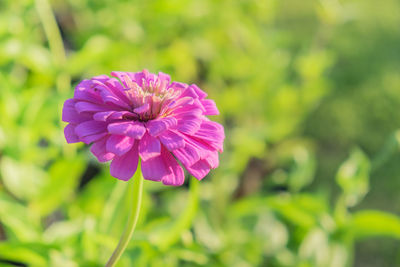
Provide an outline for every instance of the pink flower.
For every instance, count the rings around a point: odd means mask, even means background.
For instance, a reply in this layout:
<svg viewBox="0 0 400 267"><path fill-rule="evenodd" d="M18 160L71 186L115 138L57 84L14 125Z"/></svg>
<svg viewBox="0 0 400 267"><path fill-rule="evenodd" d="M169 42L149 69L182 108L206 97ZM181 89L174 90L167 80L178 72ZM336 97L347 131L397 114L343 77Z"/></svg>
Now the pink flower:
<svg viewBox="0 0 400 267"><path fill-rule="evenodd" d="M111 72L112 77L105 75L94 77L89 80L84 80L76 86L73 98L65 101L63 109L62 120L69 123L64 130L65 137L68 143L83 142L87 144L92 144L90 149L100 162L106 162L112 160L110 167L111 175L122 180L129 180L136 172L139 156L141 159L141 170L145 179L162 182L167 185L182 185L184 181L184 172L178 161L195 177L200 180L219 164L218 153L223 151L224 129L221 125L208 119L206 115L215 115L219 113L214 101L206 98L207 94L195 85L189 85L177 82L170 82L170 76L163 73L156 75L145 70L137 73L127 72Z"/></svg>

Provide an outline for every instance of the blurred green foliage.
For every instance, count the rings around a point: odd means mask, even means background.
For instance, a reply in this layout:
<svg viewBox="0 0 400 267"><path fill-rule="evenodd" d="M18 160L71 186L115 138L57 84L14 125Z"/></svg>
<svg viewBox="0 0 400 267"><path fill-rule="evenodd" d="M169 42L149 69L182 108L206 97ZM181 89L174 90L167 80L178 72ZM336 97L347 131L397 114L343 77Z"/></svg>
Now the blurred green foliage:
<svg viewBox="0 0 400 267"><path fill-rule="evenodd" d="M203 181L189 180L189 187L172 188L145 181L145 196L139 224L132 241L118 266L333 266L399 266L400 206L399 128L400 80L400 2L393 0L376 1L368 0L243 0L238 1L184 0L125 1L97 0L1 0L0 8L0 266L103 266L116 244L126 221L129 207L125 183L109 177L107 164L99 165L83 145L66 145L62 132L61 111L63 101L72 96L74 85L81 79L117 70L136 71L146 68L153 72L161 71L171 74L174 80L197 84L215 100L222 114L215 119L225 125L227 138L220 166Z"/></svg>

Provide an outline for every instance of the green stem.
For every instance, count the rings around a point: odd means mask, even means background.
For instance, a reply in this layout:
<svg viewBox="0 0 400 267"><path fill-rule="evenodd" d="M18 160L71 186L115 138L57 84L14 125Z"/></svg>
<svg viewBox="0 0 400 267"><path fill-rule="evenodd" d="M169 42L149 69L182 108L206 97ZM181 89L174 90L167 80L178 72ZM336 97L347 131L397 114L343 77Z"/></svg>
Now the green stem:
<svg viewBox="0 0 400 267"><path fill-rule="evenodd" d="M70 85L70 78L69 74L64 71L60 71L66 64L66 55L61 35L55 18L51 7L48 0L35 0L35 6L41 22L43 26L46 37L49 43L50 49L52 56L53 60L53 64L57 67L60 72L57 77L57 88L60 93L65 93L69 91Z"/></svg>
<svg viewBox="0 0 400 267"><path fill-rule="evenodd" d="M129 183L130 183L132 195L132 206L131 213L123 233L119 242L111 257L107 262L106 267L111 267L115 265L119 259L126 248L131 238L138 220L140 209L142 196L143 186L143 180L142 175L138 173L138 174L133 177ZM139 168L136 172L140 172Z"/></svg>

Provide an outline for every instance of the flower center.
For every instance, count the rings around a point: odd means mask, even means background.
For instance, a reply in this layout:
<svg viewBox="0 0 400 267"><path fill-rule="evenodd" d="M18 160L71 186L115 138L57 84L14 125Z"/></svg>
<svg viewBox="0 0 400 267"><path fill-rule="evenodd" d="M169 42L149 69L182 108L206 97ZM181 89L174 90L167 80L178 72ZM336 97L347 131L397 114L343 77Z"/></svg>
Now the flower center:
<svg viewBox="0 0 400 267"><path fill-rule="evenodd" d="M160 79L153 80L149 80L143 79L140 85L137 82L133 81L127 77L124 77L124 80L127 86L125 89L125 93L129 100L132 110L128 110L138 116L134 119L145 122L156 118L164 113L167 109L167 105L173 101L173 99L177 97L179 93L170 88L166 82L161 82Z"/></svg>

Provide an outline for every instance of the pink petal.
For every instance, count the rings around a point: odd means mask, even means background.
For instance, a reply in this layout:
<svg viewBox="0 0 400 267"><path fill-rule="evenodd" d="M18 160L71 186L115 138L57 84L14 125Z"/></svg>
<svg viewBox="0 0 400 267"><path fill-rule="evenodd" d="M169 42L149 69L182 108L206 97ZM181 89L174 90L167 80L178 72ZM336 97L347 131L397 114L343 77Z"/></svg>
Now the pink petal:
<svg viewBox="0 0 400 267"><path fill-rule="evenodd" d="M126 181L130 179L134 174L136 172L138 161L138 155L137 142L135 142L135 144L132 149L128 152L121 156L115 156L110 165L110 173L113 177Z"/></svg>
<svg viewBox="0 0 400 267"><path fill-rule="evenodd" d="M178 186L182 185L184 182L184 172L182 168L177 162L174 158L169 152L164 150L162 154L163 154L165 164L167 165L170 170L171 174L166 176L162 179L163 184L167 185Z"/></svg>
<svg viewBox="0 0 400 267"><path fill-rule="evenodd" d="M180 97L189 97L193 99L196 98L198 98L198 96L196 92L192 86L190 86L184 90L181 94Z"/></svg>
<svg viewBox="0 0 400 267"><path fill-rule="evenodd" d="M128 99L122 94L117 92L119 90L108 85L112 85L112 83L106 84L101 81L94 80L93 83L96 85L96 89L99 90L99 93L105 103L113 104L119 107L128 108L130 108ZM123 99L120 98L123 97Z"/></svg>
<svg viewBox="0 0 400 267"><path fill-rule="evenodd" d="M111 135L108 139L106 143L106 150L113 153L118 156L121 156L129 151L132 147L134 143L134 139L128 136L115 135Z"/></svg>
<svg viewBox="0 0 400 267"><path fill-rule="evenodd" d="M164 158L163 155L159 155L159 156L151 158L147 160L143 160L141 163L141 168L143 175L144 179L149 180L156 181L160 181L164 178L171 174L171 170L166 165L164 162Z"/></svg>
<svg viewBox="0 0 400 267"><path fill-rule="evenodd" d="M159 156L161 152L161 145L159 140L146 133L140 140L139 145L139 154L142 160L147 160L153 157Z"/></svg>
<svg viewBox="0 0 400 267"><path fill-rule="evenodd" d="M99 94L93 90L94 86L93 87L93 82L90 80L83 80L75 87L74 96L75 99L80 100L87 101L95 103L100 103L103 101L102 100Z"/></svg>
<svg viewBox="0 0 400 267"><path fill-rule="evenodd" d="M132 120L137 118L138 116L135 114L131 112L127 111L117 111L108 118L110 120L114 120L125 119Z"/></svg>
<svg viewBox="0 0 400 267"><path fill-rule="evenodd" d="M76 135L75 130L75 125L71 124L68 124L64 129L64 133L67 143L76 143L80 141L78 136Z"/></svg>
<svg viewBox="0 0 400 267"><path fill-rule="evenodd" d="M198 85L193 84L189 87L193 88L196 93L198 97L198 98L202 99L206 97L207 97L207 93L206 93L197 86Z"/></svg>
<svg viewBox="0 0 400 267"><path fill-rule="evenodd" d="M128 103L129 105L130 102L124 91L124 89L120 82L117 79L113 78L109 78L105 83L108 87L108 89L112 91L116 96L126 103Z"/></svg>
<svg viewBox="0 0 400 267"><path fill-rule="evenodd" d="M142 137L146 131L145 127L140 123L131 121L127 121L123 122L120 122L112 123L108 125L108 129L109 133L113 134L130 136L131 137L138 139L142 138Z"/></svg>
<svg viewBox="0 0 400 267"><path fill-rule="evenodd" d="M191 135L195 134L200 128L200 127L202 120L199 118L189 116L185 118L180 120L176 128L178 131L186 134Z"/></svg>
<svg viewBox="0 0 400 267"><path fill-rule="evenodd" d="M173 113L175 118L176 117L178 119L188 117L188 116L199 117L202 115L205 110L203 111L204 108L201 106L200 102L194 102L191 104L187 104L183 106L175 108L174 107Z"/></svg>
<svg viewBox="0 0 400 267"><path fill-rule="evenodd" d="M177 120L173 117L166 117L158 119L149 121L147 124L147 128L149 132L152 136L157 136L166 130L173 126L177 125Z"/></svg>
<svg viewBox="0 0 400 267"><path fill-rule="evenodd" d="M200 101L205 109L204 115L219 115L219 110L218 110L214 101L210 99L204 99Z"/></svg>
<svg viewBox="0 0 400 267"><path fill-rule="evenodd" d="M214 169L218 167L219 163L219 156L217 151L214 151L210 152L208 156L204 158L211 168Z"/></svg>
<svg viewBox="0 0 400 267"><path fill-rule="evenodd" d="M170 76L167 74L160 72L158 74L158 78L160 82L160 88L161 90L166 89L170 82Z"/></svg>
<svg viewBox="0 0 400 267"><path fill-rule="evenodd" d="M134 109L134 112L138 114L142 114L148 111L149 111L150 107L151 106L147 103L145 103L145 104L139 107Z"/></svg>
<svg viewBox="0 0 400 267"><path fill-rule="evenodd" d="M102 138L108 135L107 134L106 132L102 132L100 133L94 134L86 136L81 137L81 141L85 143L85 144L89 144L93 142L97 141Z"/></svg>
<svg viewBox="0 0 400 267"><path fill-rule="evenodd" d="M200 180L204 178L209 172L210 171L210 167L208 163L204 160L201 160L189 167L186 167L186 168L190 174L192 174L196 179Z"/></svg>
<svg viewBox="0 0 400 267"><path fill-rule="evenodd" d="M188 105L192 105L194 103L194 99L190 97L180 97L179 99L175 100L174 100L165 107L165 108L170 109L176 109L180 107L182 107Z"/></svg>
<svg viewBox="0 0 400 267"><path fill-rule="evenodd" d="M185 142L182 136L179 135L171 131L164 131L163 133L158 136L158 137L165 147L170 151L181 148L185 146Z"/></svg>
<svg viewBox="0 0 400 267"><path fill-rule="evenodd" d="M111 115L115 113L115 111L105 111L103 112L98 112L93 115L93 119L97 121L106 121Z"/></svg>
<svg viewBox="0 0 400 267"><path fill-rule="evenodd" d="M204 143L206 143L215 149L219 151L223 151L223 141L225 137L224 132L224 130L222 126L216 122L203 120L200 127L196 133L192 134L192 136L197 138L203 140Z"/></svg>
<svg viewBox="0 0 400 267"><path fill-rule="evenodd" d="M178 82L173 82L169 85L168 90L169 90L173 89L171 90L178 92L184 92L187 87L188 89L188 85L184 83Z"/></svg>
<svg viewBox="0 0 400 267"><path fill-rule="evenodd" d="M96 112L109 111L110 107L106 107L102 104L97 104L84 101L80 101L75 104L75 108L79 113L86 112Z"/></svg>
<svg viewBox="0 0 400 267"><path fill-rule="evenodd" d="M64 103L62 113L62 119L64 122L68 122L76 124L89 120L91 118L90 115L84 114L80 114L76 111L75 106L75 100L73 99L67 99Z"/></svg>
<svg viewBox="0 0 400 267"><path fill-rule="evenodd" d="M90 135L98 134L106 131L106 126L108 125L104 122L94 121L87 121L77 125L75 129L75 133L80 137L82 137Z"/></svg>
<svg viewBox="0 0 400 267"><path fill-rule="evenodd" d="M194 164L198 161L200 160L200 155L198 150L192 144L188 143L186 143L184 148L177 149L173 151L173 153L182 164L186 167L190 166Z"/></svg>
<svg viewBox="0 0 400 267"><path fill-rule="evenodd" d="M112 74L111 75L119 79L122 84L124 87L124 89L132 88L131 87L135 82L135 80L133 79L132 79L134 74L130 72L124 72L114 71L110 73ZM138 84L141 85L139 82Z"/></svg>
<svg viewBox="0 0 400 267"><path fill-rule="evenodd" d="M106 151L106 144L107 138L102 138L102 139L96 142L91 146L90 150L95 157L101 162L106 162L114 158L114 154Z"/></svg>

